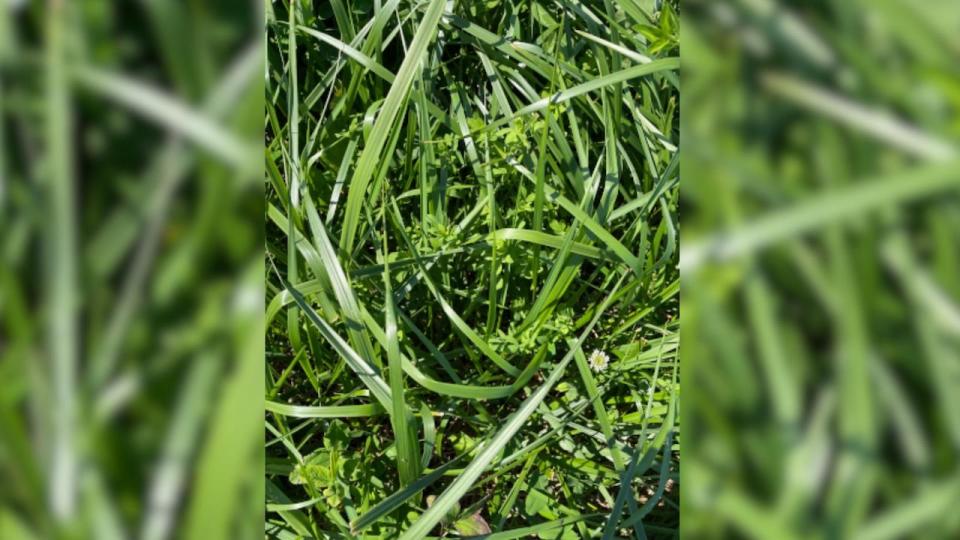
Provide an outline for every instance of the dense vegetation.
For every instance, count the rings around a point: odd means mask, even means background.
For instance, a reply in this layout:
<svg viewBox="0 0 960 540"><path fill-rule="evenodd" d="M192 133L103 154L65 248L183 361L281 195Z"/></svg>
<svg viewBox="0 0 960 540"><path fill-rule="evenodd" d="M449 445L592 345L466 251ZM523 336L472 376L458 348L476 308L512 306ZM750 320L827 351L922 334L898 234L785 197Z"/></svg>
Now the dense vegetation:
<svg viewBox="0 0 960 540"><path fill-rule="evenodd" d="M266 366L267 536L404 538L495 533L491 538L675 537L679 526L678 332L678 35L676 6L645 1L480 2L336 0L267 5L267 349Z"/></svg>

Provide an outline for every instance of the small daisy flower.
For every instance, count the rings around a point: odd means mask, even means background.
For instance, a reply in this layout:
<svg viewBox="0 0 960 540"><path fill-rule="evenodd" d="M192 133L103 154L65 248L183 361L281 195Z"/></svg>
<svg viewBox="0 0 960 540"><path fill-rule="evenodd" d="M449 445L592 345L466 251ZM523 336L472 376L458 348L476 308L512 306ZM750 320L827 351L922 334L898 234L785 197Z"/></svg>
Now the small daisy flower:
<svg viewBox="0 0 960 540"><path fill-rule="evenodd" d="M596 372L600 372L605 370L609 363L609 357L605 352L598 350L594 350L590 355L588 359L589 364L592 370Z"/></svg>

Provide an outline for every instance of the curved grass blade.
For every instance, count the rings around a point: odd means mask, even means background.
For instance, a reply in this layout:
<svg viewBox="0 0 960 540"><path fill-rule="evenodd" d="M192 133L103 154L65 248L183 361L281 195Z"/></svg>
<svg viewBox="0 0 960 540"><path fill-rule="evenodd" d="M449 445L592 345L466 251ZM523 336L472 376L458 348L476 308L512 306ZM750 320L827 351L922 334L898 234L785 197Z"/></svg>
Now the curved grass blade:
<svg viewBox="0 0 960 540"><path fill-rule="evenodd" d="M329 324L321 318L306 300L301 293L288 282L283 282L292 299L336 351L357 374L375 397L386 410L390 410L392 406L390 389L374 368L370 365L351 348L347 342L343 340Z"/></svg>
<svg viewBox="0 0 960 540"><path fill-rule="evenodd" d="M513 384L501 386L481 386L449 383L438 381L428 376L418 369L408 357L401 353L402 369L416 382L425 389L443 395L472 399L500 399L508 397L516 393L529 378L527 373L530 368L525 369ZM285 289L276 295L268 306L266 320L268 326L283 307L295 301L293 294ZM375 339L384 347L387 342L383 330L378 327L376 322L368 313L364 312L363 317L365 323L373 334ZM301 284L299 288L302 294L312 294L323 287L317 280Z"/></svg>
<svg viewBox="0 0 960 540"><path fill-rule="evenodd" d="M374 73L388 82L393 82L395 75L373 59L362 52L339 40L329 35L311 28L303 26L297 26L297 30L307 34L335 48L346 56L354 60L362 66Z"/></svg>

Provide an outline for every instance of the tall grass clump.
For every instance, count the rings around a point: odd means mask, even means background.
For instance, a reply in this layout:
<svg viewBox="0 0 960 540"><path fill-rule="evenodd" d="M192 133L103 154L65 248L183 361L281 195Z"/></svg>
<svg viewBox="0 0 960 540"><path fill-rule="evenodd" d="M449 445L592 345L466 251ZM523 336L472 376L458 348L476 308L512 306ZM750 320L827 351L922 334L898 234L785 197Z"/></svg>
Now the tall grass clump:
<svg viewBox="0 0 960 540"><path fill-rule="evenodd" d="M681 263L684 297L685 464L684 531L698 538L851 538L862 540L960 537L960 519L953 510L960 501L960 256L960 138L958 76L960 61L960 4L950 1L725 2L693 0L684 4L684 142L687 150L682 202L686 234Z"/></svg>
<svg viewBox="0 0 960 540"><path fill-rule="evenodd" d="M445 536L572 538L671 537L678 536L679 438L678 319L679 54L676 3L642 1L479 2L334 0L327 2L268 2L266 115L267 209L266 491L267 535L272 538L418 538Z"/></svg>

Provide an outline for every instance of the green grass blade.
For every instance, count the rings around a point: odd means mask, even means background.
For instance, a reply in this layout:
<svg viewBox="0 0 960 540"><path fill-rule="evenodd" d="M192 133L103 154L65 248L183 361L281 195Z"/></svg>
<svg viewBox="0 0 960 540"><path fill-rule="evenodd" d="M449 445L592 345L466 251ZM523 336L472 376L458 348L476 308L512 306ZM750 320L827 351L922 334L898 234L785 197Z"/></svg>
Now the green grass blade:
<svg viewBox="0 0 960 540"><path fill-rule="evenodd" d="M285 416L299 418L348 418L373 416L384 412L381 408L373 404L336 406L309 406L285 404L267 400L265 404L265 409L270 412Z"/></svg>
<svg viewBox="0 0 960 540"><path fill-rule="evenodd" d="M368 334L365 329L362 321L360 305L354 292L349 279L337 256L311 199L307 197L305 204L306 215L314 238L315 247L320 257L325 273L333 288L334 295L341 307L341 314L346 323L349 336L357 351L368 363L380 367L382 363L374 350Z"/></svg>
<svg viewBox="0 0 960 540"><path fill-rule="evenodd" d="M417 71L429 44L436 32L445 0L431 0L425 15L420 24L388 94L374 124L371 135L362 151L350 182L341 237L340 248L349 253L353 248L354 241L367 186L383 156L382 151L398 115L405 106L409 91Z"/></svg>
<svg viewBox="0 0 960 540"><path fill-rule="evenodd" d="M518 110L510 117L505 117L489 124L482 129L491 130L502 126L515 118L545 109L551 105L559 104L580 96L609 86L628 81L635 78L660 72L678 69L680 64L679 58L663 58L641 65L636 66L602 76L558 92L549 97L540 99Z"/></svg>
<svg viewBox="0 0 960 540"><path fill-rule="evenodd" d="M356 373L385 410L391 410L392 406L390 389L374 368L352 349L347 342L342 339L330 325L319 316L306 300L300 292L289 283L285 283L286 287L295 303L315 326L321 334Z"/></svg>
<svg viewBox="0 0 960 540"><path fill-rule="evenodd" d="M406 403L401 356L397 328L396 311L392 291L389 263L384 266L385 304L385 331L389 378L393 401L393 407L391 411L391 421L394 429L395 441L397 448L398 470L402 487L411 484L419 475L420 456L416 438L413 416Z"/></svg>
<svg viewBox="0 0 960 540"><path fill-rule="evenodd" d="M461 460L456 458L421 476L414 482L393 493L374 506L351 524L352 533L356 534L377 522L385 516L399 508L407 501L411 499L441 478L456 464Z"/></svg>

